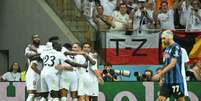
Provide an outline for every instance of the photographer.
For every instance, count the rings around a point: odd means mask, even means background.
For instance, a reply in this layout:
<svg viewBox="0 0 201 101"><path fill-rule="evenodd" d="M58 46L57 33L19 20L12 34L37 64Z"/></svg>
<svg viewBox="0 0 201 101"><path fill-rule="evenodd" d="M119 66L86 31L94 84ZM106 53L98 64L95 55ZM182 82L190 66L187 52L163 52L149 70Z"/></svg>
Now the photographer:
<svg viewBox="0 0 201 101"><path fill-rule="evenodd" d="M188 79L186 80L191 81L197 81L195 80L200 81L201 81L201 60L199 59L200 60L195 60L193 65L192 69L187 70L186 73Z"/></svg>
<svg viewBox="0 0 201 101"><path fill-rule="evenodd" d="M153 74L152 70L147 69L147 70L144 71L144 74L143 74L139 72L134 72L134 76L136 77L137 81L151 81L153 79L151 79L153 75Z"/></svg>
<svg viewBox="0 0 201 101"><path fill-rule="evenodd" d="M104 68L102 76L104 81L117 81L117 76L115 72L112 68L112 65L111 64L107 64L103 66L105 67Z"/></svg>

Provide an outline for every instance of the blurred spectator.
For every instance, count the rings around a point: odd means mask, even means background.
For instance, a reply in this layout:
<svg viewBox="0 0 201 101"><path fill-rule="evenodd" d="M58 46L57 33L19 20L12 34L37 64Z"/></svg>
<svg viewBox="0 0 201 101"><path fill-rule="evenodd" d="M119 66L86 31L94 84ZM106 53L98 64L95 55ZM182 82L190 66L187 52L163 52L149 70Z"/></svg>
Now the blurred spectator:
<svg viewBox="0 0 201 101"><path fill-rule="evenodd" d="M188 8L188 13L187 11L188 15L187 25L186 29L192 31L200 31L201 29L201 13L200 4L199 0L192 0L191 2L191 6L188 6L191 8Z"/></svg>
<svg viewBox="0 0 201 101"><path fill-rule="evenodd" d="M152 3L145 2L147 3L138 3L138 7L137 9L133 9L132 13L133 17L133 29L137 31L137 33L141 34L142 33L149 33L145 30L149 29L153 22L153 7Z"/></svg>
<svg viewBox="0 0 201 101"><path fill-rule="evenodd" d="M162 1L161 4L161 8L159 13L157 17L160 22L160 28L163 29L175 29L174 22L174 13L173 9L169 9L168 6L168 2L166 1Z"/></svg>
<svg viewBox="0 0 201 101"><path fill-rule="evenodd" d="M119 0L100 0L100 2L104 9L104 14L102 15L112 16L113 11L117 8L117 1Z"/></svg>
<svg viewBox="0 0 201 101"><path fill-rule="evenodd" d="M28 62L26 62L24 66L22 68L20 75L20 80L22 81L26 81L26 72L28 68Z"/></svg>
<svg viewBox="0 0 201 101"><path fill-rule="evenodd" d="M152 70L145 70L144 75L144 81L151 81L152 79L153 74Z"/></svg>
<svg viewBox="0 0 201 101"><path fill-rule="evenodd" d="M134 76L136 77L137 81L151 81L152 79L153 74L152 70L148 70L150 69L146 70L145 69L144 73L136 72L134 72Z"/></svg>
<svg viewBox="0 0 201 101"><path fill-rule="evenodd" d="M129 15L127 13L127 5L125 3L121 3L119 7L119 10L114 11L112 14L112 19L109 20L109 24L110 22L112 26L110 29L111 30L126 30L128 26L128 22L130 19L129 20Z"/></svg>
<svg viewBox="0 0 201 101"><path fill-rule="evenodd" d="M110 27L111 26L109 22L108 21L110 16L104 15L104 9L102 5L97 5L96 10L97 10L97 14L94 16L94 20L97 25L98 29L100 32L105 31L107 31Z"/></svg>
<svg viewBox="0 0 201 101"><path fill-rule="evenodd" d="M1 78L2 81L20 81L20 74L21 70L19 65L18 62L12 62L14 63L10 66L9 71L2 75Z"/></svg>
<svg viewBox="0 0 201 101"><path fill-rule="evenodd" d="M117 75L116 75L114 70L112 69L112 65L110 64L106 64L104 67L104 69L102 73L103 80L106 81L117 81Z"/></svg>
<svg viewBox="0 0 201 101"><path fill-rule="evenodd" d="M196 80L201 81L201 60L200 59L196 61L195 64L192 69Z"/></svg>
<svg viewBox="0 0 201 101"><path fill-rule="evenodd" d="M177 8L179 15L179 21L181 28L185 28L186 26L187 18L188 14L187 16L189 10L187 9L191 7L189 7L190 5L190 1L186 0L177 0L176 3L175 7Z"/></svg>

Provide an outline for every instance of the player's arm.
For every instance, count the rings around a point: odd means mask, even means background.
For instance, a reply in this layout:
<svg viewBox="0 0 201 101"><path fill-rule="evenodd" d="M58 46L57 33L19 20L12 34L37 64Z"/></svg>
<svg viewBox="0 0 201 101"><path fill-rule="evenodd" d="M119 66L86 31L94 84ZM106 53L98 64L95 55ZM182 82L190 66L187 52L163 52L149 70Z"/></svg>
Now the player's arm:
<svg viewBox="0 0 201 101"><path fill-rule="evenodd" d="M201 77L200 77L199 73L196 72L200 70L196 69L194 69L193 72L194 75L196 80L201 81Z"/></svg>
<svg viewBox="0 0 201 101"><path fill-rule="evenodd" d="M173 69L176 65L177 59L176 58L172 58L170 63L161 70L161 72L160 72L151 78L154 80L158 80L158 79L163 77L169 70Z"/></svg>
<svg viewBox="0 0 201 101"><path fill-rule="evenodd" d="M81 64L71 61L67 59L68 60L63 61L69 64L74 67L80 67L87 68L88 65L86 64Z"/></svg>
<svg viewBox="0 0 201 101"><path fill-rule="evenodd" d="M67 64L58 64L60 65L56 65L55 68L58 70L64 70L73 71L74 70L72 66Z"/></svg>
<svg viewBox="0 0 201 101"><path fill-rule="evenodd" d="M93 65L97 64L96 63L96 62L92 57L85 53L83 55L88 61L89 59L89 62Z"/></svg>
<svg viewBox="0 0 201 101"><path fill-rule="evenodd" d="M36 49L30 45L29 44L25 50L25 56L29 58L31 60L33 60L40 59L40 57L39 59L40 55L37 51L37 49Z"/></svg>
<svg viewBox="0 0 201 101"><path fill-rule="evenodd" d="M39 66L35 63L34 62L31 66L31 67L33 70L35 72L39 74L40 74L41 71L36 67Z"/></svg>
<svg viewBox="0 0 201 101"><path fill-rule="evenodd" d="M82 54L78 52L69 51L68 51L64 52L65 57L66 56L69 55L73 55Z"/></svg>

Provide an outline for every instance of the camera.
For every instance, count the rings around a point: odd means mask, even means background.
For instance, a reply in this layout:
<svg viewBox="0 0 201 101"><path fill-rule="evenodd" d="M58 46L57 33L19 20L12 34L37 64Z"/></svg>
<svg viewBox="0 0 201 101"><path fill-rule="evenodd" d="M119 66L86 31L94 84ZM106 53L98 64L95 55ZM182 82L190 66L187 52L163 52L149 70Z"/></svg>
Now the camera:
<svg viewBox="0 0 201 101"><path fill-rule="evenodd" d="M138 72L134 72L134 76L136 77L137 81L151 81L152 80L153 72L150 70L145 70L145 72L143 73Z"/></svg>
<svg viewBox="0 0 201 101"><path fill-rule="evenodd" d="M134 76L136 77L137 81L143 81L145 76L145 75L139 72L134 72Z"/></svg>
<svg viewBox="0 0 201 101"><path fill-rule="evenodd" d="M130 77L131 72L128 70L114 70L114 72L118 75L127 76L125 77Z"/></svg>

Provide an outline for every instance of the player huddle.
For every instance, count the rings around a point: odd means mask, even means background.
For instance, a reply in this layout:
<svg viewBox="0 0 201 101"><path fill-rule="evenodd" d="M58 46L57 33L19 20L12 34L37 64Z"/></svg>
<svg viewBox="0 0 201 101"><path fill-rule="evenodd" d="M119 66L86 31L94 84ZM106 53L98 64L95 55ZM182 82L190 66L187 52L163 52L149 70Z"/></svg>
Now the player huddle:
<svg viewBox="0 0 201 101"><path fill-rule="evenodd" d="M40 45L40 40L39 35L35 34L32 37L32 44L28 45L25 50L25 55L28 59L29 66L26 75L26 83L28 95L26 101L63 101L67 101L67 95L69 91L73 101L92 101L90 100L98 101L98 95L99 91L98 86L98 82L103 83L102 77L98 74L97 63L97 54L91 52L91 45L86 42L82 44L82 46L78 43L71 44L66 44L62 47L59 39L57 36L51 37L45 45Z"/></svg>

